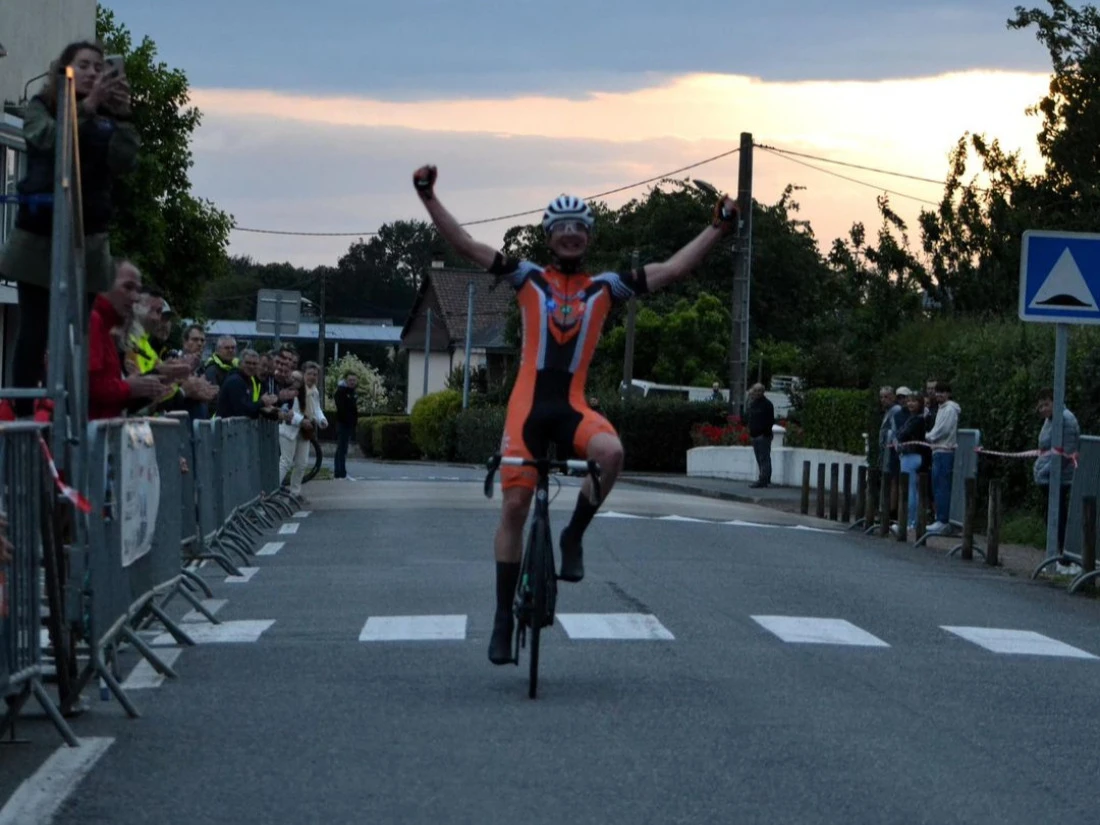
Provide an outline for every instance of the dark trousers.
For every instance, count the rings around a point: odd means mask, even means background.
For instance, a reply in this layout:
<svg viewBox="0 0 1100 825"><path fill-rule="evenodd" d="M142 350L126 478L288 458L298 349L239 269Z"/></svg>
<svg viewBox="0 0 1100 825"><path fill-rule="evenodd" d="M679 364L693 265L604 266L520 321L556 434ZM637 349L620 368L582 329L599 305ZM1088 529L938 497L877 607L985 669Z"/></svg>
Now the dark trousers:
<svg viewBox="0 0 1100 825"><path fill-rule="evenodd" d="M758 436L752 438L752 443L756 460L759 468L759 472L758 481L761 483L770 484L771 480L772 470L771 457L770 453L772 442L772 437L768 436Z"/></svg>
<svg viewBox="0 0 1100 825"><path fill-rule="evenodd" d="M12 388L33 389L45 382L45 358L48 342L50 319L50 289L22 282L18 286L18 332L14 343L11 367L11 384ZM31 399L16 399L12 404L17 417L33 416L35 400ZM86 309L89 314L95 296L89 292Z"/></svg>
<svg viewBox="0 0 1100 825"><path fill-rule="evenodd" d="M1058 550L1063 551L1065 547L1065 539L1068 517L1070 485L1063 485L1061 488L1061 498L1059 511L1058 534ZM1043 516L1044 522L1049 522L1049 486L1045 485L1039 487L1043 493Z"/></svg>
<svg viewBox="0 0 1100 825"><path fill-rule="evenodd" d="M337 478L343 478L347 476L346 467L346 458L350 441L355 429L354 425L339 423L337 425L337 446L334 461L334 476Z"/></svg>

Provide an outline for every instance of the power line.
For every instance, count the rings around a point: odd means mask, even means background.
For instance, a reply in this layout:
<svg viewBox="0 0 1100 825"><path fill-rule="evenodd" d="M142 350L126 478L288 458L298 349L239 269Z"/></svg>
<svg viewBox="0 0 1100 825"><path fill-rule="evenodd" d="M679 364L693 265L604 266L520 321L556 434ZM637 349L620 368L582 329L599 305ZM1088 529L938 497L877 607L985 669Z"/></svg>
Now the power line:
<svg viewBox="0 0 1100 825"><path fill-rule="evenodd" d="M770 148L762 146L758 146L761 150L791 162L840 179L877 190L895 196L912 200L933 207L939 206L939 204L917 196L881 187L867 181L851 177L811 164Z"/></svg>
<svg viewBox="0 0 1100 825"><path fill-rule="evenodd" d="M811 160L854 169L897 177L915 181L937 185L942 187L947 185L946 181L939 180L911 174L878 168L832 159L758 143L755 147L774 153Z"/></svg>
<svg viewBox="0 0 1100 825"><path fill-rule="evenodd" d="M740 146L701 161L640 181L588 196L585 200L595 200L665 179L669 177L716 161L737 154L740 150ZM319 232L263 229L240 227L233 227L232 231L272 235L322 237L364 237L377 236L379 231L357 232ZM479 225L542 214L544 210L542 208L461 223L463 227Z"/></svg>

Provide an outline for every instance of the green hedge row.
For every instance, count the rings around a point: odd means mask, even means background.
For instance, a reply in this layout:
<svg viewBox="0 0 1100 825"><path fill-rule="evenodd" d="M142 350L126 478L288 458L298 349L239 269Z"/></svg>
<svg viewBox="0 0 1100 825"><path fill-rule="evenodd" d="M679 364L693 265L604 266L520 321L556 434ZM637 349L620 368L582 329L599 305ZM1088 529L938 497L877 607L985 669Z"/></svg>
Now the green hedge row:
<svg viewBox="0 0 1100 825"><path fill-rule="evenodd" d="M421 453L412 440L410 419L406 416L370 416L359 420L357 427L357 441L364 457L388 460L414 460L421 458Z"/></svg>
<svg viewBox="0 0 1100 825"><path fill-rule="evenodd" d="M883 415L877 408L877 393L866 390L826 389L816 389L805 392L801 410L796 417L801 427L800 446L811 448L833 450L862 456L865 451L863 433L868 433L870 442L877 446L878 423Z"/></svg>
<svg viewBox="0 0 1100 825"><path fill-rule="evenodd" d="M652 400L634 399L624 402L617 399L602 405L601 411L618 431L625 453L625 469L629 471L682 473L686 471L686 451L692 447L691 427L699 423L723 424L726 420L723 411L711 403L692 403L673 400ZM461 461L480 464L499 450L505 419L505 407L484 407L466 410L457 414L448 436L453 440L445 454Z"/></svg>

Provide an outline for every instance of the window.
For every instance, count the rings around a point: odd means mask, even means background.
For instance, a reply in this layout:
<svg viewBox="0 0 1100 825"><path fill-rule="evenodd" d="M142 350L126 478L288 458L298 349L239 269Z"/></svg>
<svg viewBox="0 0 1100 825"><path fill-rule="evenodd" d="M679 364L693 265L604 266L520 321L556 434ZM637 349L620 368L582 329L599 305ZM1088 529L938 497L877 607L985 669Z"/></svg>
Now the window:
<svg viewBox="0 0 1100 825"><path fill-rule="evenodd" d="M9 146L0 144L0 194L13 196L16 192L16 187L25 167L25 158L23 153ZM0 207L0 243L6 242L14 227L17 210L17 205L13 203L2 203Z"/></svg>

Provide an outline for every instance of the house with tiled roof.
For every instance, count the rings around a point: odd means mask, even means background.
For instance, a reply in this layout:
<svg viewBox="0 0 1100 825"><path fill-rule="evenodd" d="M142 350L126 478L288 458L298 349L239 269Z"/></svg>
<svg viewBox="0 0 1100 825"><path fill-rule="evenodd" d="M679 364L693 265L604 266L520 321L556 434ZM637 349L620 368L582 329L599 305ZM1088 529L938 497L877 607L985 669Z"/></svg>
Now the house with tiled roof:
<svg viewBox="0 0 1100 825"><path fill-rule="evenodd" d="M493 288L494 277L483 270L447 268L436 260L423 279L415 302L401 332L401 348L408 352L408 377L407 412L425 393L425 360L427 360L427 393L443 390L452 371L465 364L465 343L468 317L472 317L470 357L471 369L485 366L490 383L503 382L518 358L518 352L506 342L505 330L515 299L513 290L504 282ZM473 314L468 316L471 285L473 290Z"/></svg>

